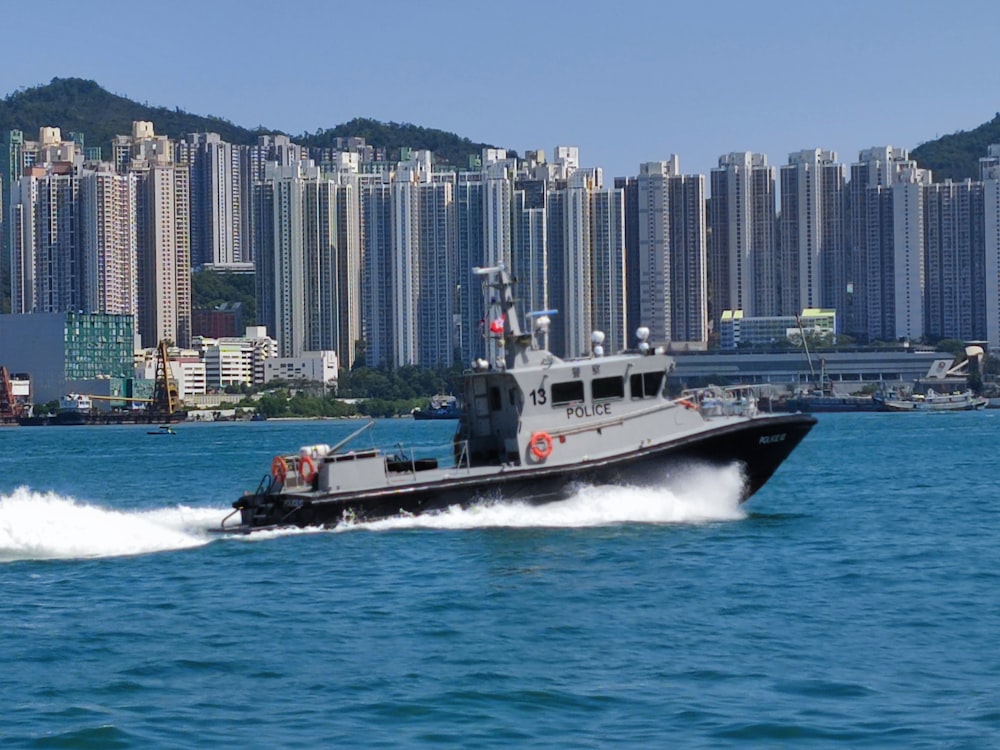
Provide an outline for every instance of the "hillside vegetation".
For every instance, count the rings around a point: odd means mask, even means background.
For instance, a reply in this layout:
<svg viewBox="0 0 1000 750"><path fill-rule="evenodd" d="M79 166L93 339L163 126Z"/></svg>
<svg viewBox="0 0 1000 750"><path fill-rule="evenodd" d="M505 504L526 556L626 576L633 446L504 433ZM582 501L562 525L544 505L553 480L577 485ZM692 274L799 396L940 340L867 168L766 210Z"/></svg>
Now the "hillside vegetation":
<svg viewBox="0 0 1000 750"><path fill-rule="evenodd" d="M979 179L979 158L986 156L988 147L993 144L1000 144L1000 112L993 119L969 131L960 131L922 144L910 152L911 157L917 162L920 167L933 170L933 179L937 182L949 180Z"/></svg>
<svg viewBox="0 0 1000 750"><path fill-rule="evenodd" d="M242 304L244 326L256 325L256 311L255 278L254 274L225 272L210 270L201 270L192 274L192 309L211 309L221 304L238 302Z"/></svg>
<svg viewBox="0 0 1000 750"><path fill-rule="evenodd" d="M15 129L24 131L27 139L34 140L41 126L61 127L65 139L70 132L83 133L86 146L102 146L104 159L109 157L109 145L115 135L131 133L131 123L136 120L152 121L156 132L176 139L193 132L216 132L225 140L235 144L253 144L260 134L283 132L263 125L252 128L241 127L222 117L195 115L178 109L140 103L107 91L94 81L77 78L54 78L49 84L19 89L0 100L0 131ZM388 158L397 159L400 147L432 150L439 161L464 167L470 155L477 155L490 144L476 143L449 132L409 124L385 123L370 119L357 118L348 122L301 135L288 134L293 141L308 146L330 146L336 137L361 136L372 146L386 149Z"/></svg>

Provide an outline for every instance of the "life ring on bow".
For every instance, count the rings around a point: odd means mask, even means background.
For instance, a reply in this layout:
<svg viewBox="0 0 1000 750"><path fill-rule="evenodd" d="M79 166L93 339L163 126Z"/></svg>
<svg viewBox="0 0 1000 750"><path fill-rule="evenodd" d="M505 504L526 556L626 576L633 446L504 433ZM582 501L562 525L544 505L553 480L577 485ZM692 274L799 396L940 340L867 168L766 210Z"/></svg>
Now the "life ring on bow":
<svg viewBox="0 0 1000 750"><path fill-rule="evenodd" d="M552 439L546 432L537 432L532 435L529 443L531 452L534 457L540 461L544 460L551 455L553 447Z"/></svg>
<svg viewBox="0 0 1000 750"><path fill-rule="evenodd" d="M676 401L676 403L683 406L688 409L695 410L698 408L695 404L688 400L684 399L680 399Z"/></svg>
<svg viewBox="0 0 1000 750"><path fill-rule="evenodd" d="M302 480L308 484L312 483L316 476L317 472L314 462L308 455L301 457L299 469L299 474Z"/></svg>
<svg viewBox="0 0 1000 750"><path fill-rule="evenodd" d="M271 469L271 473L275 481L284 482L287 476L288 468L286 460L281 456L275 456L272 462Z"/></svg>

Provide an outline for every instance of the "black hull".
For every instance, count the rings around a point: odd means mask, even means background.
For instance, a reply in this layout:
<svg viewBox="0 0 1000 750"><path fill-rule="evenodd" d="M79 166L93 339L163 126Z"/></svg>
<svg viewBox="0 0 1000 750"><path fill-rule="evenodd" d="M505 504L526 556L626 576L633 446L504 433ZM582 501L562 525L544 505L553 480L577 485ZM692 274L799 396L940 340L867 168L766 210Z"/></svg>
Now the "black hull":
<svg viewBox="0 0 1000 750"><path fill-rule="evenodd" d="M802 397L788 400L785 404L785 408L789 411L800 411L806 413L814 413L873 412L886 411L883 403L873 398L831 397Z"/></svg>
<svg viewBox="0 0 1000 750"><path fill-rule="evenodd" d="M806 414L772 416L710 429L693 436L609 458L559 466L514 469L479 477L458 477L352 493L322 496L274 492L245 495L233 504L241 516L241 524L223 527L224 531L241 532L284 526L333 526L346 519L366 521L406 514L417 514L490 500L539 504L566 498L579 483L602 485L662 482L668 471L694 462L722 467L738 462L743 468L745 481L743 501L760 489L815 424L816 418Z"/></svg>
<svg viewBox="0 0 1000 750"><path fill-rule="evenodd" d="M22 426L65 426L86 425L91 426L98 425L149 424L175 424L185 421L187 417L187 411L175 411L170 414L151 412L138 411L133 413L129 412L92 412L85 414L62 413L51 416L45 416L23 417L18 419L18 424Z"/></svg>

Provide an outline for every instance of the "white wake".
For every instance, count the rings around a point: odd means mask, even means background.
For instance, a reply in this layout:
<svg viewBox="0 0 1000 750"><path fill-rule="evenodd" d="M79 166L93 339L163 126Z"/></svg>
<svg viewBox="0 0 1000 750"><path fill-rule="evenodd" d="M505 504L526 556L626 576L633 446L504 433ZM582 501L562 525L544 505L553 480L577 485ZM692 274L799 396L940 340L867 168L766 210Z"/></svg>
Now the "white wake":
<svg viewBox="0 0 1000 750"><path fill-rule="evenodd" d="M418 516L401 516L374 522L340 524L335 531L425 529L526 528L535 527L578 528L635 523L660 524L696 524L744 519L746 515L740 503L744 480L737 466L726 468L692 467L670 481L669 487L605 486L582 486L568 499L537 506L518 502L486 502ZM218 526L227 509L178 506L146 510L114 510L53 493L38 493L22 486L9 495L0 495L0 563L24 560L87 559L136 555L200 547L220 537L207 530ZM318 528L262 531L238 538L256 543L282 536L324 531Z"/></svg>
<svg viewBox="0 0 1000 750"><path fill-rule="evenodd" d="M209 543L213 537L207 530L210 526L217 526L226 510L180 506L143 511L139 510L119 511L79 502L73 498L51 493L38 493L22 486L9 495L0 495L0 562L23 560L97 558L133 555L197 547Z"/></svg>
<svg viewBox="0 0 1000 750"><path fill-rule="evenodd" d="M566 500L540 505L499 502L476 504L466 508L456 506L440 512L416 516L405 516L364 523L342 525L337 528L343 531L355 529L382 530L429 528L442 529L558 527L577 528L634 523L663 524L696 524L743 519L747 516L740 503L745 479L736 465L724 468L692 467L673 479L669 487L603 486L582 486Z"/></svg>

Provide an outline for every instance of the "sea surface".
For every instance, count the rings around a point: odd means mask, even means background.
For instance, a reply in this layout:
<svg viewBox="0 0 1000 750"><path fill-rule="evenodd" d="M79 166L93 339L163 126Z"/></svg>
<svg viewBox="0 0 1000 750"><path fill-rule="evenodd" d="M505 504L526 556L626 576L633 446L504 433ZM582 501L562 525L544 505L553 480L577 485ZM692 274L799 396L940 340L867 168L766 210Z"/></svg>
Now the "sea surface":
<svg viewBox="0 0 1000 750"><path fill-rule="evenodd" d="M765 488L744 505L738 505L739 471L692 468L674 489L581 487L571 500L539 508L494 505L327 531L263 533L237 538L211 534L239 495L256 487L274 454L314 443L334 443L359 425L354 421L181 424L174 435L148 435L144 426L0 428L0 748L715 748L739 747L1000 748L1000 498L998 494L1000 410L958 414L822 414L818 425ZM445 444L455 423L385 420L374 428L377 443Z"/></svg>

